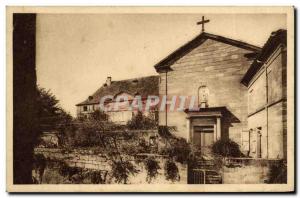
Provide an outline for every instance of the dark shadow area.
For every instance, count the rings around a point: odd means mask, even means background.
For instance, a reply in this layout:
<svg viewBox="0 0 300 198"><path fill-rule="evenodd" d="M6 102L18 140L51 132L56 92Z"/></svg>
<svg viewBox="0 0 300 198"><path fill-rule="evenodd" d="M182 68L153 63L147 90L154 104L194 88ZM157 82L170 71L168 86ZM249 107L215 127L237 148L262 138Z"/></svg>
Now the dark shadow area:
<svg viewBox="0 0 300 198"><path fill-rule="evenodd" d="M36 82L35 59L36 46L35 45L36 37L35 39L36 31L36 14L14 14L13 17L13 184L28 184L32 183L32 174L33 148L36 138L37 132L36 105L35 106L36 96Z"/></svg>

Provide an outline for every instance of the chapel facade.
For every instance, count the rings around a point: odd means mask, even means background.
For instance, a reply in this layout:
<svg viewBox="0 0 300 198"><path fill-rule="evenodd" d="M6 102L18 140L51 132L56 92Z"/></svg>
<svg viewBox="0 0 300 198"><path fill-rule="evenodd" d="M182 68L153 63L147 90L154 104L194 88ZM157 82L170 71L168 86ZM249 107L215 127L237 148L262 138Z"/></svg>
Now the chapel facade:
<svg viewBox="0 0 300 198"><path fill-rule="evenodd" d="M169 55L154 66L159 75L119 81L112 81L109 77L106 83L84 101L76 105L78 117L83 116L87 117L93 112L99 108L99 102L104 95L113 95L113 99L108 101L106 105L114 105L118 96L125 95L128 101L120 101L131 104L136 95L140 95L145 104L148 96L159 96L161 101L164 97L169 102L165 102L165 107L163 111L158 111L158 121L160 126L165 126L175 128L173 135L184 138L202 151L208 151L215 142L221 139L229 139L237 143L244 154L253 158L276 159L285 159L287 150L287 95L286 72L287 65L286 42L286 30L279 30L273 33L262 48L248 43L204 32L182 46ZM112 122L124 124L133 118L134 112L125 108L114 111L107 111ZM186 101L182 110L171 110L172 100L181 96L194 100ZM157 114L156 108L151 112ZM149 115L148 111L142 113ZM160 110L162 105L160 101Z"/></svg>
<svg viewBox="0 0 300 198"><path fill-rule="evenodd" d="M156 71L160 74L159 96L166 95L169 101L174 96L184 95L197 97L192 109L187 104L184 111L168 111L168 104L166 112L159 112L159 124L175 127L175 135L185 138L190 142L204 151L210 148L218 139L230 139L239 144L242 152L247 156L257 158L280 159L286 157L286 58L286 37L283 29L273 33L270 38L262 48L243 42L204 32L172 53L155 65Z"/></svg>

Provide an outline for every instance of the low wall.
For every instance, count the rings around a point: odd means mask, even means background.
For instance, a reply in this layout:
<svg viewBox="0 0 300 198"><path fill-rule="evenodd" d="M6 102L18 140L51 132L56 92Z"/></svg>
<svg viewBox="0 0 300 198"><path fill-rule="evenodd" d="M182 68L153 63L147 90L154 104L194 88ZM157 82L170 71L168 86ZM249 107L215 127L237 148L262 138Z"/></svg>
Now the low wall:
<svg viewBox="0 0 300 198"><path fill-rule="evenodd" d="M77 167L90 169L101 170L110 170L110 166L108 162L108 160L104 155L100 155L82 154L75 152L69 153L65 153L60 149L39 148L36 148L35 151L36 154L42 154L47 158L51 160L62 160L72 167Z"/></svg>
<svg viewBox="0 0 300 198"><path fill-rule="evenodd" d="M270 178L269 179L270 175L271 167L272 165L280 163L280 160L269 160L263 159L243 158L232 158L230 159L226 159L224 165L222 169L222 173L223 183L226 184L259 184L268 183Z"/></svg>
<svg viewBox="0 0 300 198"><path fill-rule="evenodd" d="M80 150L69 153L64 153L61 149L45 148L35 148L35 154L42 154L47 158L54 161L57 160L61 160L65 162L72 167L78 167L86 169L103 171L107 171L109 174L111 170L111 161L104 155L82 154ZM164 166L166 160L166 156L151 154L141 154L140 157L154 157L159 163L160 169L158 169L158 174L156 178L152 182L164 184L173 183L178 183L187 184L187 166L179 163L176 163L179 170L180 180L175 182L169 181L165 179ZM128 180L130 184L146 184L147 172L143 163L138 163L133 157L129 156L124 156L135 165L139 172L135 175L130 175ZM57 179L58 175L58 171L49 169L46 168L45 174L52 174L52 176L47 175L43 176L48 178L43 180L44 182L49 183L69 183L63 180L63 178ZM115 183L113 178L109 175L108 183ZM56 180L50 180L52 179L48 177L52 177Z"/></svg>

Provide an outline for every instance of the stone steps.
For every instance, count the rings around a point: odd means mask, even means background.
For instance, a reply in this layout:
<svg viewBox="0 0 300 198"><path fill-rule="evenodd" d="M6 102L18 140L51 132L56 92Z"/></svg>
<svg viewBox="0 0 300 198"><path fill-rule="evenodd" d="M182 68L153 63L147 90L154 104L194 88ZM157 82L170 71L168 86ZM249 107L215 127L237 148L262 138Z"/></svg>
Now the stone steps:
<svg viewBox="0 0 300 198"><path fill-rule="evenodd" d="M222 177L218 172L214 171L207 171L206 174L206 184L221 184L222 182Z"/></svg>

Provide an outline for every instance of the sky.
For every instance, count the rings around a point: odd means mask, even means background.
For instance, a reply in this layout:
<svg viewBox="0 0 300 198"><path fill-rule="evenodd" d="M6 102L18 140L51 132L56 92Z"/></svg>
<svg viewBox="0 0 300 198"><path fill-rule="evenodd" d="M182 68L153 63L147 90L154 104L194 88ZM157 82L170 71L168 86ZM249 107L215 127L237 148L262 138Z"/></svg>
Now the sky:
<svg viewBox="0 0 300 198"><path fill-rule="evenodd" d="M157 74L153 66L172 52L201 33L201 27L195 24L202 18L202 13L198 14L41 14L37 14L36 59L37 81L39 86L49 89L60 101L61 107L74 116L76 115L76 104L83 101L105 83L107 76L111 76L113 81ZM269 37L271 32L281 28L286 28L286 16L282 14L205 14L205 18L211 21L205 25L205 32L219 35L253 44L261 47Z"/></svg>

